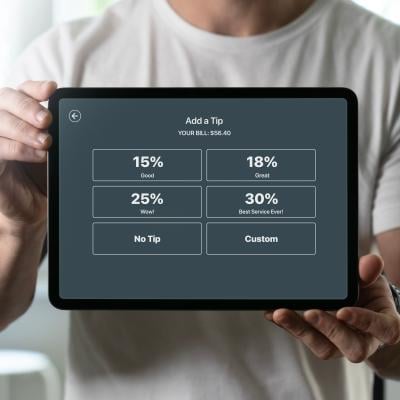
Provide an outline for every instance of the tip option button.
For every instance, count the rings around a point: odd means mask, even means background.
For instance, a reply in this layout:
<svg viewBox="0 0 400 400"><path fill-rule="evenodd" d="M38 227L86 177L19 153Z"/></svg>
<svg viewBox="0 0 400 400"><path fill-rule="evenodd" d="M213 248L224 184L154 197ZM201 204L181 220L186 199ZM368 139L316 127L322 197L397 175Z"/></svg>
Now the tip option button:
<svg viewBox="0 0 400 400"><path fill-rule="evenodd" d="M113 223L100 222L93 224L93 255L200 255L202 252L202 227L201 223L129 223L124 222L118 223Z"/></svg>
<svg viewBox="0 0 400 400"><path fill-rule="evenodd" d="M316 223L232 223L207 223L207 255L315 255L316 251Z"/></svg>

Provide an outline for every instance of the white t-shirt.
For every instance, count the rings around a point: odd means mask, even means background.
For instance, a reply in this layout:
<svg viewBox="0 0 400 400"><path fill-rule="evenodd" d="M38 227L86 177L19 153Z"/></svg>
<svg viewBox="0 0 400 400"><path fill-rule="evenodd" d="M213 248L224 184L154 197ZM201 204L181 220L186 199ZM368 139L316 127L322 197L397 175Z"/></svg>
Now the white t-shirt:
<svg viewBox="0 0 400 400"><path fill-rule="evenodd" d="M360 254L368 253L374 235L400 226L400 29L345 0L318 0L297 20L276 32L245 38L235 38L213 34L195 28L177 16L165 0L124 0L109 8L101 17L65 24L44 35L27 50L16 67L12 82L17 83L26 79L54 79L62 86L179 86L346 86L356 91L360 102L359 153L360 200L359 209ZM354 365L341 359L326 361L318 360L299 342L263 318L262 312L147 312L107 312L90 311L72 313L70 348L66 392L67 400L105 399L174 400L194 399L272 400L358 400L371 398L372 374L365 364Z"/></svg>

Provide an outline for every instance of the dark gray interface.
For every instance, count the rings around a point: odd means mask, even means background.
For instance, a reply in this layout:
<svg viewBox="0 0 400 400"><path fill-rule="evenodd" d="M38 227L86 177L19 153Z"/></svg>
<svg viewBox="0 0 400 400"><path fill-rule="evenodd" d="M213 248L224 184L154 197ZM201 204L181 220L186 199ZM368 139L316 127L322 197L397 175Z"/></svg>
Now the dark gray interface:
<svg viewBox="0 0 400 400"><path fill-rule="evenodd" d="M347 158L347 100L339 98L156 98L122 99L68 98L59 101L59 205L58 224L59 246L58 260L60 297L66 299L343 299L348 295Z"/></svg>

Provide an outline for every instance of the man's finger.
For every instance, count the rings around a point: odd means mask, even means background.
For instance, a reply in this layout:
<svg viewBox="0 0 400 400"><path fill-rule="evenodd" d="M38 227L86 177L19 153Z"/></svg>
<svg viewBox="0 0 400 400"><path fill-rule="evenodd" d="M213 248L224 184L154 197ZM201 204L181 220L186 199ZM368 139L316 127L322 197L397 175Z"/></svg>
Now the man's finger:
<svg viewBox="0 0 400 400"><path fill-rule="evenodd" d="M268 310L264 311L264 316L267 320L271 321L273 320L273 316L274 310Z"/></svg>
<svg viewBox="0 0 400 400"><path fill-rule="evenodd" d="M378 279L382 272L384 266L383 259L377 255L371 255L373 254L361 257L359 263L359 267L360 285L363 287L367 287L374 283Z"/></svg>
<svg viewBox="0 0 400 400"><path fill-rule="evenodd" d="M47 149L51 143L51 137L49 134L42 131L36 128L24 121L5 111L0 110L0 118L1 122L0 127L0 137L2 137L14 140L20 142L29 146L41 149Z"/></svg>
<svg viewBox="0 0 400 400"><path fill-rule="evenodd" d="M41 163L47 161L47 152L44 150L35 149L20 142L15 141L8 139L0 137L0 161L17 161L37 163Z"/></svg>
<svg viewBox="0 0 400 400"><path fill-rule="evenodd" d="M304 319L317 330L320 332L340 350L343 355L351 361L356 363L364 361L370 354L372 350L370 341L368 341L366 337L347 326L344 322L340 321L330 314L319 310L309 310L304 315Z"/></svg>
<svg viewBox="0 0 400 400"><path fill-rule="evenodd" d="M19 91L8 88L2 88L0 91L0 109L8 112L20 119L39 129L43 130L48 128L52 120L51 113L36 100Z"/></svg>
<svg viewBox="0 0 400 400"><path fill-rule="evenodd" d="M43 102L48 100L50 96L54 93L57 88L57 83L53 81L34 81L30 80L25 82L18 86L18 90L22 92L36 100Z"/></svg>
<svg viewBox="0 0 400 400"><path fill-rule="evenodd" d="M275 323L297 338L313 352L318 357L325 360L340 355L336 347L327 339L303 320L303 318L293 311L285 309L279 309L274 312L272 318Z"/></svg>
<svg viewBox="0 0 400 400"><path fill-rule="evenodd" d="M400 322L398 317L377 312L362 308L354 307L348 307L342 309L337 312L337 318L345 322L349 325L363 332L371 334L373 336L383 343L390 345L397 344L400 340Z"/></svg>

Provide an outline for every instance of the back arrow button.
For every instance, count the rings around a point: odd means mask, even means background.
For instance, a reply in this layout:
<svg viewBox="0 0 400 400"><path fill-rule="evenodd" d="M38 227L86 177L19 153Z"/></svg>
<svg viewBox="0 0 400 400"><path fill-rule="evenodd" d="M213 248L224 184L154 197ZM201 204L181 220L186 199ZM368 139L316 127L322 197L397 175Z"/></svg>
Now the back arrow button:
<svg viewBox="0 0 400 400"><path fill-rule="evenodd" d="M76 123L80 121L82 117L81 112L78 110L71 110L68 116L70 121L74 123Z"/></svg>

